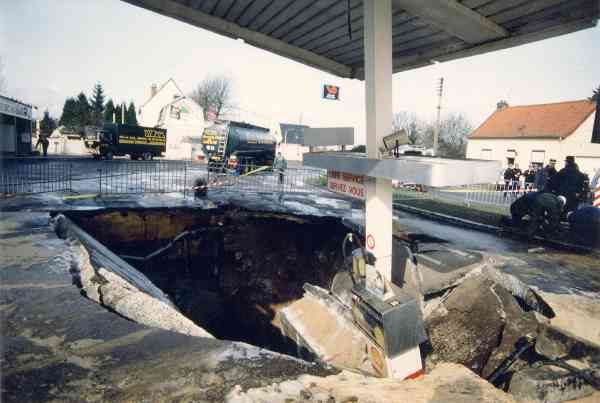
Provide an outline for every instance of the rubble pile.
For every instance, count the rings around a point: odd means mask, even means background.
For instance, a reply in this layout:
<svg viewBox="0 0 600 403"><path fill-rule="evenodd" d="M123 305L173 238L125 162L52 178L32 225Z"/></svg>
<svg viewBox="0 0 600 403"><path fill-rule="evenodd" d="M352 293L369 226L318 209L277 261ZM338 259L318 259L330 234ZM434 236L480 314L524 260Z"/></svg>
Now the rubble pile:
<svg viewBox="0 0 600 403"><path fill-rule="evenodd" d="M532 308L552 315L551 310L533 290L519 289L521 298L510 293L518 290L518 280L509 278L493 269L487 268L477 275L469 276L446 295L425 318L429 339L424 349L426 353L425 363L428 373L440 363L450 362L464 365L478 375L511 394L520 401L549 402L560 402L590 396L600 385L600 347L585 342L552 327L549 319ZM510 281L514 287L506 287L506 281Z"/></svg>

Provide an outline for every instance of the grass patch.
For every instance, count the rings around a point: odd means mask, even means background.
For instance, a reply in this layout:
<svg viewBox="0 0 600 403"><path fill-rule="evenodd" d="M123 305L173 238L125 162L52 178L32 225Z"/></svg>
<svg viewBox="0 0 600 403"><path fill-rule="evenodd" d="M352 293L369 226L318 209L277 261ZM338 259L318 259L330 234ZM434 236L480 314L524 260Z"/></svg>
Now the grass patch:
<svg viewBox="0 0 600 403"><path fill-rule="evenodd" d="M508 215L505 209L499 208L492 206L485 206L475 205L467 206L462 204L439 200L435 200L426 198L419 198L395 197L393 202L433 212L489 225L497 226L500 224L502 217Z"/></svg>

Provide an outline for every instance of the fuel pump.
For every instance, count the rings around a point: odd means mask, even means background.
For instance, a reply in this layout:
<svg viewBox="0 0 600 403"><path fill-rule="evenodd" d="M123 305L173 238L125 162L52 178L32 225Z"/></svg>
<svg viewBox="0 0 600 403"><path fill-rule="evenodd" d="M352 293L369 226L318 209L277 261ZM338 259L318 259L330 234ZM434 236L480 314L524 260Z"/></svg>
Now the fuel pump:
<svg viewBox="0 0 600 403"><path fill-rule="evenodd" d="M375 267L376 257L365 249L358 238L350 233L344 238L342 249L347 270L336 274L331 289L332 294L351 310L355 325L378 346L370 351L370 357L373 365L382 375L394 377L394 371L405 374L407 368L396 368L400 366L409 366L413 369L409 373L419 372L422 368L418 347L426 338L419 301L414 296L387 280ZM350 254L346 253L350 244L355 245ZM410 360L405 359L408 351Z"/></svg>

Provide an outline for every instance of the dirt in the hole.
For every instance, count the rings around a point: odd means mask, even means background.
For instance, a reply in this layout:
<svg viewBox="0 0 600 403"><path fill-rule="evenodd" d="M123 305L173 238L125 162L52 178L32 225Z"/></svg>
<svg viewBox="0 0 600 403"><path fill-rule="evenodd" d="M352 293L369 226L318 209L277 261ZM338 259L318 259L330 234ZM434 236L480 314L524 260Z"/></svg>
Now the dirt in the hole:
<svg viewBox="0 0 600 403"><path fill-rule="evenodd" d="M306 282L328 288L336 271L342 268L341 242L348 229L336 218L301 217L287 215L230 210L222 213L222 217L214 217L205 225L184 228L195 232L177 241L168 251L144 263L129 261L166 293L186 316L219 338L246 342L276 351L290 353L296 351L296 346L283 338L279 329L277 312L303 295L303 286ZM119 241L106 239L110 248L118 254L145 255L159 244L166 245L171 239L151 242L141 240Z"/></svg>

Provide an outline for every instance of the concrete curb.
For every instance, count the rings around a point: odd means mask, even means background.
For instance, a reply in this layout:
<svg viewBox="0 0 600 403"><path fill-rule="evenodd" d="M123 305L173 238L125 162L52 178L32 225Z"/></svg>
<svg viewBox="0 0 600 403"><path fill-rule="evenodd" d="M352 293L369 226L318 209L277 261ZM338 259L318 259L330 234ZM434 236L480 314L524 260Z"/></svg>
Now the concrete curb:
<svg viewBox="0 0 600 403"><path fill-rule="evenodd" d="M498 233L502 231L501 227L484 224L472 221L435 212L401 204L402 203L393 203L393 208L399 210L420 215L435 220L460 226L466 228L491 233Z"/></svg>

